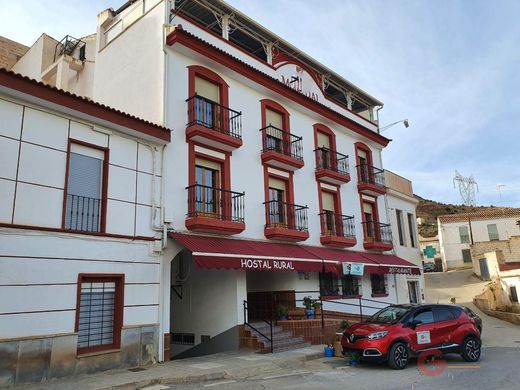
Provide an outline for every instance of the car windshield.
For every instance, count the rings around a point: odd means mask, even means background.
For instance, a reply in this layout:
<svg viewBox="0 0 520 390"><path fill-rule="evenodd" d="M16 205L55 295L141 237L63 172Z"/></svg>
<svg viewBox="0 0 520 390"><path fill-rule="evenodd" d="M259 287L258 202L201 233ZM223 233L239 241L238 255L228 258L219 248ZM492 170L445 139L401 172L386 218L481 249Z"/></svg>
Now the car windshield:
<svg viewBox="0 0 520 390"><path fill-rule="evenodd" d="M381 310L368 319L367 322L372 323L384 323L389 324L398 322L408 311L408 308L397 306L390 306Z"/></svg>

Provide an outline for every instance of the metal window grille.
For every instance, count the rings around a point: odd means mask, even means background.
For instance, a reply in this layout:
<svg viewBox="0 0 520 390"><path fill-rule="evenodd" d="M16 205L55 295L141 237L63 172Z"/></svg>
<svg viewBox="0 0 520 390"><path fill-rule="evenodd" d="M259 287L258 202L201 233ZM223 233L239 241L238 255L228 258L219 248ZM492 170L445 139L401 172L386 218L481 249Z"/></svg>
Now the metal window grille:
<svg viewBox="0 0 520 390"><path fill-rule="evenodd" d="M194 345L195 341L195 334L191 333L172 333L171 336L171 344L188 345Z"/></svg>
<svg viewBox="0 0 520 390"><path fill-rule="evenodd" d="M375 294L386 294L387 290L387 281L385 275L375 274L371 274L371 281L372 293Z"/></svg>
<svg viewBox="0 0 520 390"><path fill-rule="evenodd" d="M85 348L102 345L109 345L114 343L114 329L116 282L86 282L81 284L79 318L78 341L78 348Z"/></svg>

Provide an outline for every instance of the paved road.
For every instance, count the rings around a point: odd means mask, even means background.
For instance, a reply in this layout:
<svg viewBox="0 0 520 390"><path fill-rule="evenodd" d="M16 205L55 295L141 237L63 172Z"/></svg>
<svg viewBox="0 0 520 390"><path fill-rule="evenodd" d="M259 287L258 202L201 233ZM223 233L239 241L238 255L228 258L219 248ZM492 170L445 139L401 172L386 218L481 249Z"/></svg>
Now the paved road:
<svg viewBox="0 0 520 390"><path fill-rule="evenodd" d="M265 389L299 389L332 389L336 388L389 390L394 389L467 389L475 390L502 389L520 389L520 326L515 325L486 315L472 305L472 298L483 290L485 283L473 276L471 270L426 274L427 302L449 303L452 297L457 302L468 306L475 310L483 319L483 348L481 360L478 364L464 362L458 355L450 355L444 358L445 366L438 375L427 375L418 368L417 364L414 360L407 369L400 371L391 370L384 365L363 364L358 367L348 367L342 359L320 359L306 362L299 367L291 367L279 372L239 379L231 379L188 385L165 386L161 389L246 389L250 390ZM437 366L428 366L425 370L440 367L444 362L437 362ZM149 390L160 390L158 386Z"/></svg>
<svg viewBox="0 0 520 390"><path fill-rule="evenodd" d="M493 389L510 390L518 390L520 382L520 372L519 368L520 354L520 348L487 347L483 349L481 362L477 365L465 362L456 355L446 356L446 368L438 376L428 376L421 373L414 362L407 369L399 371L392 370L383 365L375 365L363 364L357 367L348 367L340 358L330 359L320 359L308 362L300 369L263 377L251 378L236 381L232 379L188 385L180 385L151 388L149 390L170 389L188 390L201 389L217 389L236 390L240 389L255 390L260 389L273 390L296 389L300 390L309 389L338 389L342 388L388 390L397 389L433 389L437 390L450 389L486 390Z"/></svg>
<svg viewBox="0 0 520 390"><path fill-rule="evenodd" d="M483 329L482 340L483 346L490 347L520 347L520 326L486 315L473 305L472 301L474 296L479 294L484 288L487 282L482 281L473 275L472 270L453 271L442 273L429 273L425 274L426 293L426 300L431 303L450 303L451 298L455 298L456 302L467 306L476 312L483 320ZM520 368L520 359L517 360L519 368Z"/></svg>

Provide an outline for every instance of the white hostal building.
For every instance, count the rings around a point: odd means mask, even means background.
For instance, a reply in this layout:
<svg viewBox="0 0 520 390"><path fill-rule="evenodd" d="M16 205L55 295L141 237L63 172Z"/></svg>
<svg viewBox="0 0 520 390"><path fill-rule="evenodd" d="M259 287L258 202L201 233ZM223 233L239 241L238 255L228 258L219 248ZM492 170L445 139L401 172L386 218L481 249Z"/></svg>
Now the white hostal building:
<svg viewBox="0 0 520 390"><path fill-rule="evenodd" d="M121 130L98 131L94 123L90 134L110 150L110 173L106 182L106 232L124 236L113 238L82 232L75 245L68 232L52 232L52 239L67 241L71 254L61 246L51 246L44 255L63 259L80 255L99 260L87 271L103 279L109 259L132 259L132 270L117 269L136 285L125 289L122 325L154 324L154 347L158 361L239 348L239 328L247 320L273 316L273 301L301 308L303 297L323 298L325 312L360 313L356 303L362 303L365 316L388 304L409 301L406 281L421 280L414 249L398 254L387 210L387 191L381 153L390 140L379 134L375 113L381 102L224 2L139 0L128 2L119 9L100 12L96 35L78 39L71 38L39 75L32 72L33 78L113 107L160 125L167 138L145 137L147 147L134 138L111 142ZM60 333L59 320L42 313L42 325L7 336L17 338ZM66 169L62 167L50 185L56 187L55 205L68 212L64 203ZM33 71L44 63L35 46L25 55L37 58L14 65L14 72ZM63 229L64 216L51 210L50 202L45 212L33 209L32 217L43 221L47 212L54 216L53 227ZM21 236L28 234L8 212L5 229ZM76 366L85 365L80 344L68 344ZM67 304L70 336L77 338L70 325L78 310L74 298ZM73 268L68 280L70 291L78 291L79 268ZM63 153L71 136L65 132L60 144L50 146ZM362 276L343 274L350 264L364 270ZM111 347L107 340L92 352L109 354ZM104 248L121 241L126 254ZM244 303L258 308L244 319ZM140 271L151 263L153 276ZM88 370L108 368L93 363ZM14 252L21 252L21 237ZM132 365L121 357L120 364ZM413 210L408 204L400 209Z"/></svg>

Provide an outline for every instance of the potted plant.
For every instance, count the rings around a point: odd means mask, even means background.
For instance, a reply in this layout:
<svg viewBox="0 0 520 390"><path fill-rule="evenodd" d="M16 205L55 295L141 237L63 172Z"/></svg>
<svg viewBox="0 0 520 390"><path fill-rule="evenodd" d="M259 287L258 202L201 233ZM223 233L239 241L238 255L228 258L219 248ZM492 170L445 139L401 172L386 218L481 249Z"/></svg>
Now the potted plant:
<svg viewBox="0 0 520 390"><path fill-rule="evenodd" d="M334 340L334 336L329 335L329 336L325 338L325 342L326 346L324 348L324 356L327 357L334 357L334 345L333 347Z"/></svg>
<svg viewBox="0 0 520 390"><path fill-rule="evenodd" d="M350 363L351 366L357 366L359 363L361 356L359 352L357 351L353 351L349 353Z"/></svg>
<svg viewBox="0 0 520 390"><path fill-rule="evenodd" d="M276 313L277 319L282 320L287 320L288 318L288 307L286 306L281 305L276 308Z"/></svg>
<svg viewBox="0 0 520 390"><path fill-rule="evenodd" d="M306 315L307 319L314 319L315 309L314 311L313 305L313 301L310 296L308 296L303 298L303 303L306 309Z"/></svg>
<svg viewBox="0 0 520 390"><path fill-rule="evenodd" d="M313 307L315 311L315 313L316 315L321 308L321 302L317 300L314 300L312 304Z"/></svg>

